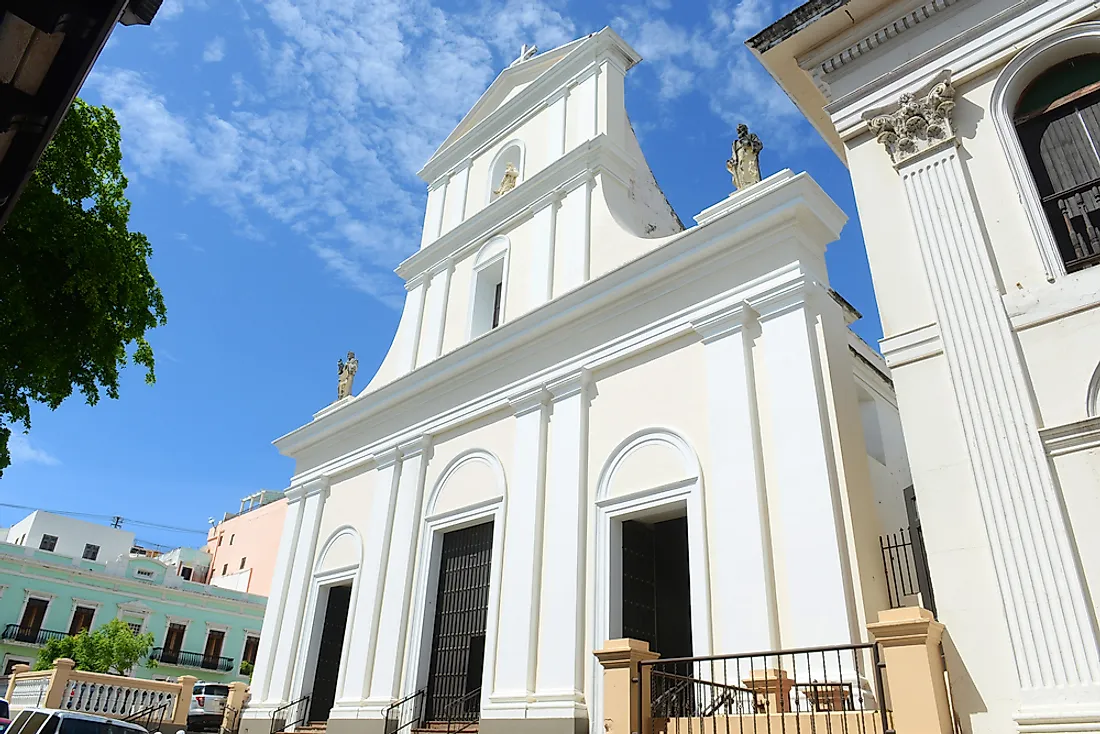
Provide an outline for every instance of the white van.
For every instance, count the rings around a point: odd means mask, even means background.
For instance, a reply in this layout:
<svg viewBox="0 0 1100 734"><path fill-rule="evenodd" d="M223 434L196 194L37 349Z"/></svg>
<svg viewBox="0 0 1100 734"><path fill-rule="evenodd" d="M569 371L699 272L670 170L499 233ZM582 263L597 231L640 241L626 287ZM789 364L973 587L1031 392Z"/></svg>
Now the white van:
<svg viewBox="0 0 1100 734"><path fill-rule="evenodd" d="M133 723L95 715L61 710L40 708L23 709L12 722L5 734L148 734L145 728Z"/></svg>

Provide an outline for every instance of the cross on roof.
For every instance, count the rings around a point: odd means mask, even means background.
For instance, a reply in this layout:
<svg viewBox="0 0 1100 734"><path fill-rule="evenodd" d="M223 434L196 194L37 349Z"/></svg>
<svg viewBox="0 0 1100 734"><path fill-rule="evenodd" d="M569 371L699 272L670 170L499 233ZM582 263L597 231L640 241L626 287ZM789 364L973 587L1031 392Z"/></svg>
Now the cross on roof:
<svg viewBox="0 0 1100 734"><path fill-rule="evenodd" d="M531 58L538 53L538 48L534 45L529 46L526 44L522 44L519 55L512 65L518 64Z"/></svg>

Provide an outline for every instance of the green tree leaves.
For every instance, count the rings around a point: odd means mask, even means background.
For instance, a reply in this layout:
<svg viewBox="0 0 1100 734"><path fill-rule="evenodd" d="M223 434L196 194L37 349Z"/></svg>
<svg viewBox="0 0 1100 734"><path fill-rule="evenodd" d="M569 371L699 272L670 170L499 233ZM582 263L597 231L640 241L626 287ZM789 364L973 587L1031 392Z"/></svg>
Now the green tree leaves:
<svg viewBox="0 0 1100 734"><path fill-rule="evenodd" d="M35 671L52 668L55 660L65 657L74 660L76 669L90 672L124 674L131 670L141 659L147 657L154 640L152 633L137 635L123 620L114 619L94 632L83 631L76 635L57 640L51 640L40 650L34 666Z"/></svg>
<svg viewBox="0 0 1100 734"><path fill-rule="evenodd" d="M127 181L121 170L120 129L114 114L108 107L94 107L77 98L45 152L0 235L0 474L10 463L8 444L12 424L30 427L30 401L37 401L55 409L78 388L89 404L97 403L102 393L117 399L120 368L128 362L128 350L134 362L146 368L146 382L155 382L153 350L145 339L146 331L166 322L166 311L161 292L147 266L152 248L143 233L128 231L130 203L125 196Z"/></svg>

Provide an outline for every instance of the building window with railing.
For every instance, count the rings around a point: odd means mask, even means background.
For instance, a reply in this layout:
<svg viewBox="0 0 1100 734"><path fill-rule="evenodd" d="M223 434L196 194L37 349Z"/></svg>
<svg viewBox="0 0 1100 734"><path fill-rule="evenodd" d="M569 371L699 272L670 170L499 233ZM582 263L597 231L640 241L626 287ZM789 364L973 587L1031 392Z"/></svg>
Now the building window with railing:
<svg viewBox="0 0 1100 734"><path fill-rule="evenodd" d="M1059 63L1038 76L1021 95L1013 116L1014 125L1066 272L1074 272L1100 263L1100 54L1085 54Z"/></svg>
<svg viewBox="0 0 1100 734"><path fill-rule="evenodd" d="M101 546L93 544L85 544L82 559L93 561L97 560L98 554Z"/></svg>
<svg viewBox="0 0 1100 734"><path fill-rule="evenodd" d="M55 550L58 539L58 537L53 535L44 534L40 542L39 550L42 550L52 552Z"/></svg>

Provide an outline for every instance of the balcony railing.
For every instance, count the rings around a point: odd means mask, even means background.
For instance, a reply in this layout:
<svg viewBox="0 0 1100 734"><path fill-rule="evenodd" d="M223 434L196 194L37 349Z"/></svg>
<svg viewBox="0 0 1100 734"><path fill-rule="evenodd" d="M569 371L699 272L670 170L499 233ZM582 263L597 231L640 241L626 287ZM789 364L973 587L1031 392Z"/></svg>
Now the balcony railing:
<svg viewBox="0 0 1100 734"><path fill-rule="evenodd" d="M152 649L149 655L149 659L167 665L214 670L222 672L229 672L233 670L233 658L214 656L210 656L200 653L156 647Z"/></svg>
<svg viewBox="0 0 1100 734"><path fill-rule="evenodd" d="M17 624L7 624L1 636L3 640L41 646L50 641L63 639L71 635L65 632L29 627L23 627Z"/></svg>

